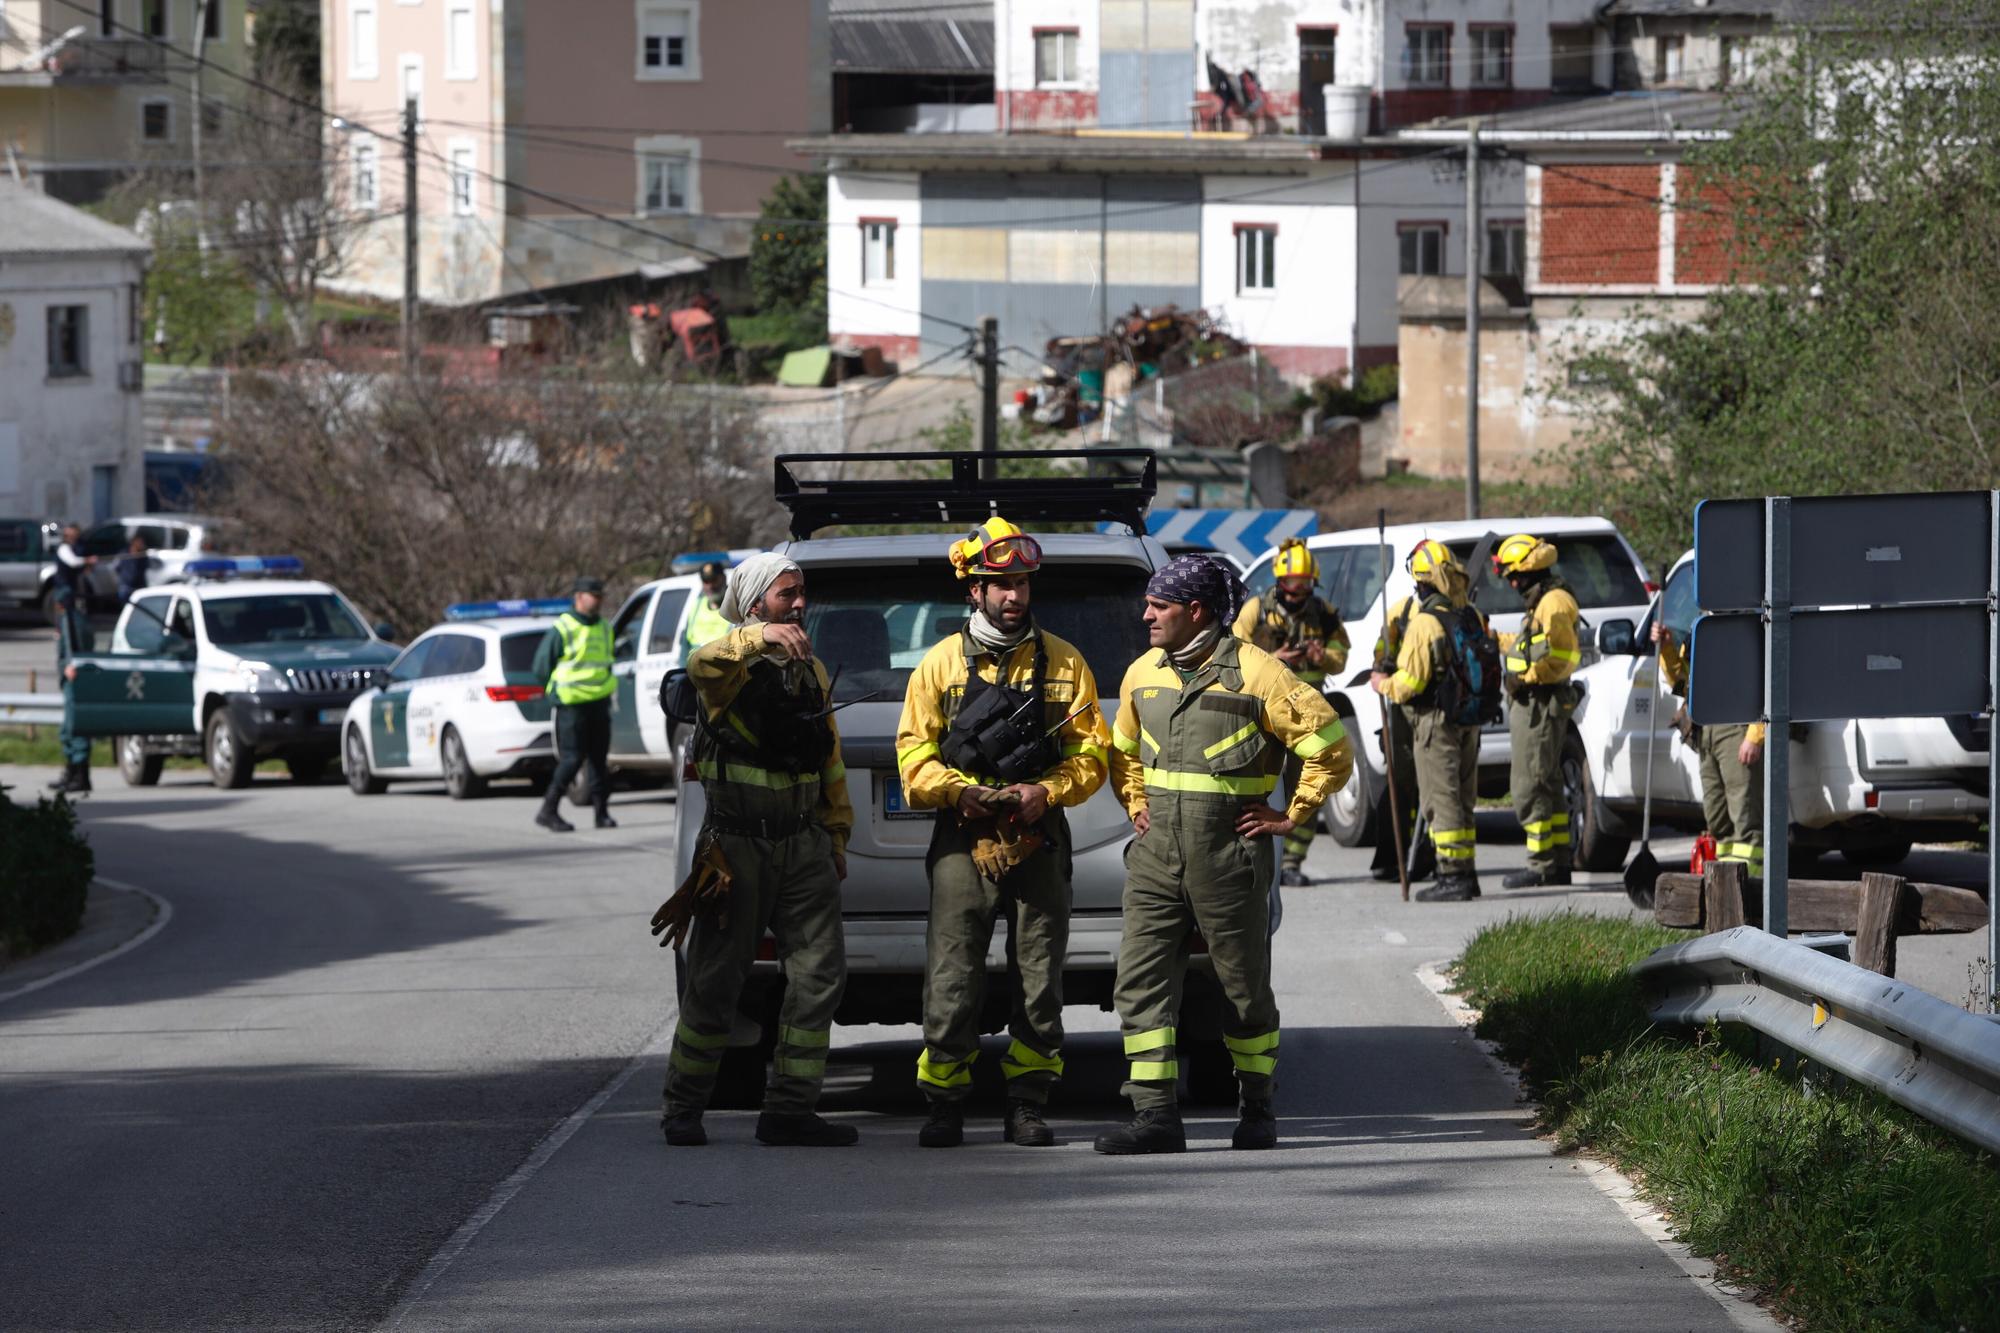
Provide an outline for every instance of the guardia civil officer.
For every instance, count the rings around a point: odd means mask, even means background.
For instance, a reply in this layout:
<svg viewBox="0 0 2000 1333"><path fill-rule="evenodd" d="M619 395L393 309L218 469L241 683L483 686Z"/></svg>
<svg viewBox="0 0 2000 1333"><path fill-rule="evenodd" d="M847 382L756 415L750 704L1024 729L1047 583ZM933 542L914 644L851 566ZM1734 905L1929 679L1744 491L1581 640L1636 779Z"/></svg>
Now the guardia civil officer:
<svg viewBox="0 0 2000 1333"><path fill-rule="evenodd" d="M59 732L59 740L64 762L63 773L49 785L52 791L74 795L91 793L92 787L89 763L91 740L75 735L75 682L78 671L74 657L94 650L94 633L83 607L83 594L75 583L58 579L53 590L56 610L57 661L63 699L63 714Z"/></svg>
<svg viewBox="0 0 2000 1333"><path fill-rule="evenodd" d="M1419 542L1405 562L1416 587L1417 606L1403 626L1393 675L1377 669L1371 676L1372 686L1396 704L1409 708L1413 721L1413 748L1419 800L1436 860L1438 879L1415 893L1418 901L1464 901L1481 896L1476 870L1475 806L1479 728L1457 724L1437 704L1437 682L1449 665L1444 655L1450 651L1445 620L1469 604L1469 580L1449 549L1433 539Z"/></svg>
<svg viewBox="0 0 2000 1333"><path fill-rule="evenodd" d="M845 1146L859 1139L853 1126L828 1123L815 1113L846 970L838 885L846 873L844 852L853 821L836 725L829 707L830 681L805 632L806 583L797 563L765 552L732 570L721 609L734 628L693 653L686 667L706 719L697 726L692 752L707 804L693 885L706 865L721 872L721 901L696 907L686 944L683 995L664 1088L663 1131L668 1145L693 1147L707 1142L702 1121L730 1036L740 992L766 931L772 935L785 982L774 1060L755 1134L763 1143L784 1146Z"/></svg>
<svg viewBox="0 0 2000 1333"><path fill-rule="evenodd" d="M971 616L964 628L933 646L911 674L897 735L898 767L909 806L938 810L927 858L931 886L924 999L925 1042L916 1077L931 1106L919 1145L946 1148L962 1143L964 1103L979 1048L988 951L997 914L1005 912L1020 991L1014 998L1009 1045L1000 1063L1009 1088L1003 1138L1021 1146L1050 1146L1056 1140L1041 1111L1063 1071L1062 981L1071 909L1070 836L1064 810L1087 800L1106 780L1109 741L1092 672L1077 648L1036 624L1031 612L1032 576L1041 562L1041 547L1012 522L997 516L947 551L958 578L966 583Z"/></svg>
<svg viewBox="0 0 2000 1333"><path fill-rule="evenodd" d="M603 829L617 827L608 810L612 696L615 691L611 631L600 615L604 586L600 578L578 577L573 586L572 609L557 617L538 649L532 668L552 701L558 762L535 822L550 831L569 832L575 828L559 814L559 801L583 766L587 763L596 827Z"/></svg>
<svg viewBox="0 0 2000 1333"><path fill-rule="evenodd" d="M1716 843L1717 860L1743 862L1747 877L1763 876L1763 754L1767 730L1766 723L1693 726L1690 744L1699 758L1705 826ZM1659 646L1660 668L1674 694L1686 694L1689 662L1684 648L1662 622L1655 621L1651 638Z"/></svg>
<svg viewBox="0 0 2000 1333"><path fill-rule="evenodd" d="M1243 593L1234 573L1199 555L1171 560L1147 585L1144 614L1152 647L1124 675L1113 733L1112 780L1139 836L1128 851L1123 930L1115 994L1130 1071L1124 1091L1136 1107L1133 1121L1097 1137L1098 1152L1124 1154L1184 1151L1186 1142L1176 1098L1179 1004L1192 934L1205 939L1223 997L1223 1032L1243 1098L1232 1146L1247 1149L1274 1147L1278 1136L1272 1106L1280 1020L1271 985L1270 889L1273 839L1308 821L1351 772L1350 742L1327 698L1269 654L1229 634ZM1285 811L1267 804L1289 755L1302 761L1302 772Z"/></svg>
<svg viewBox="0 0 2000 1333"><path fill-rule="evenodd" d="M1521 596L1527 612L1517 633L1499 636L1509 698L1512 800L1526 837L1529 865L1502 878L1502 888L1570 885L1572 862L1570 822L1561 769L1562 748L1581 693L1569 678L1580 662L1578 631L1580 612L1576 599L1554 568L1559 554L1555 546L1528 534L1516 534L1501 541L1492 554L1493 569Z"/></svg>
<svg viewBox="0 0 2000 1333"><path fill-rule="evenodd" d="M1271 595L1248 598L1233 625L1234 636L1272 654L1303 681L1323 690L1325 679L1344 668L1352 645L1339 612L1316 593L1320 571L1316 558L1302 538L1286 538L1273 562L1274 587ZM1284 838L1281 868L1282 883L1288 887L1306 884L1302 866L1317 832L1317 819L1300 825ZM1288 789L1298 782L1300 763L1295 759L1288 761L1282 780Z"/></svg>
<svg viewBox="0 0 2000 1333"><path fill-rule="evenodd" d="M684 632L684 652L691 652L726 633L731 627L720 609L726 591L727 569L722 562L710 561L703 564L699 572L702 588Z"/></svg>

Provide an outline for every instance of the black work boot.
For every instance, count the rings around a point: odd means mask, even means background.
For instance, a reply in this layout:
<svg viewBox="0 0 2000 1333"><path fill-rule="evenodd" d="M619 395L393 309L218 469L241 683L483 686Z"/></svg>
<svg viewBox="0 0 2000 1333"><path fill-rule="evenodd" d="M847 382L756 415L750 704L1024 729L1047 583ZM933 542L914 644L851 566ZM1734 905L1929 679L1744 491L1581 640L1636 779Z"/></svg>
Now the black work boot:
<svg viewBox="0 0 2000 1333"><path fill-rule="evenodd" d="M812 1113L782 1113L766 1111L760 1114L754 1133L758 1141L771 1146L799 1146L818 1147L851 1146L858 1141L858 1131L852 1125L831 1123Z"/></svg>
<svg viewBox="0 0 2000 1333"><path fill-rule="evenodd" d="M73 766L73 772L67 790L72 794L90 794L92 790L91 770L86 760Z"/></svg>
<svg viewBox="0 0 2000 1333"><path fill-rule="evenodd" d="M609 829L618 827L617 821L610 815L608 808L608 801L600 801L595 808L595 828L600 829Z"/></svg>
<svg viewBox="0 0 2000 1333"><path fill-rule="evenodd" d="M1239 1122L1232 1135L1232 1147L1241 1150L1269 1149L1275 1147L1277 1142L1277 1124L1270 1101L1245 1098L1241 1106Z"/></svg>
<svg viewBox="0 0 2000 1333"><path fill-rule="evenodd" d="M564 833L574 831L574 826L561 816L555 799L545 800L535 819L536 824L552 832Z"/></svg>
<svg viewBox="0 0 2000 1333"><path fill-rule="evenodd" d="M1304 873L1300 864L1287 864L1282 867L1280 881L1282 887L1302 887L1307 885L1311 882Z"/></svg>
<svg viewBox="0 0 2000 1333"><path fill-rule="evenodd" d="M1052 1130L1042 1116L1042 1107L1037 1103L1021 1098L1010 1098L1006 1112L1003 1135L1004 1140L1021 1146L1037 1147L1054 1145L1056 1140Z"/></svg>
<svg viewBox="0 0 2000 1333"><path fill-rule="evenodd" d="M919 1146L929 1148L955 1147L962 1144L964 1136L964 1110L961 1102L936 1100L931 1103L928 1118L919 1133Z"/></svg>
<svg viewBox="0 0 2000 1333"><path fill-rule="evenodd" d="M67 792L74 777L76 766L73 762L66 761L61 771L55 779L47 785L47 789L54 792Z"/></svg>
<svg viewBox="0 0 2000 1333"><path fill-rule="evenodd" d="M708 1140L702 1124L703 1112L697 1109L685 1109L662 1116L661 1126L666 1143L671 1146L702 1146L707 1144Z"/></svg>
<svg viewBox="0 0 2000 1333"><path fill-rule="evenodd" d="M1413 896L1417 902L1461 902L1479 898L1480 890L1476 876L1468 872L1443 872L1435 883L1417 890Z"/></svg>
<svg viewBox="0 0 2000 1333"><path fill-rule="evenodd" d="M1547 886L1569 886L1572 882L1570 867L1559 866L1543 870L1530 867L1507 874L1501 882L1502 889L1516 889Z"/></svg>
<svg viewBox="0 0 2000 1333"><path fill-rule="evenodd" d="M1126 1155L1185 1152L1186 1148L1185 1132L1178 1105L1140 1109L1132 1121L1098 1136L1094 1144L1096 1152L1114 1155Z"/></svg>

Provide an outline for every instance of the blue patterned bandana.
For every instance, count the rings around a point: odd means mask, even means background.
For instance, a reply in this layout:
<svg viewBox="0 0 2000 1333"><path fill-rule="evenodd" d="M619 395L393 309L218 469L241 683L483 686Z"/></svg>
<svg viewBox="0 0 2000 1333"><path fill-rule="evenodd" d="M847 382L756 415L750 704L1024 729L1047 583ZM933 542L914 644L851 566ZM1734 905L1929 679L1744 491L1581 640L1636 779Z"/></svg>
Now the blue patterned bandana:
<svg viewBox="0 0 2000 1333"><path fill-rule="evenodd" d="M1243 602L1245 590L1240 578L1220 560L1199 554L1184 554L1176 557L1153 575L1146 589L1147 595L1178 603L1201 602L1223 627L1233 624Z"/></svg>

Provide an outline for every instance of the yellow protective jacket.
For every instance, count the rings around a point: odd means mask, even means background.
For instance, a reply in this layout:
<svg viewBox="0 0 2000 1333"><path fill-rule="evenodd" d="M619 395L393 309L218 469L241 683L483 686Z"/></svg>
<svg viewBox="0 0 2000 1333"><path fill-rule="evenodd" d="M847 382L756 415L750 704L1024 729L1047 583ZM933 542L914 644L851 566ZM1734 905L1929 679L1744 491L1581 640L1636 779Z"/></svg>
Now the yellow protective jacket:
<svg viewBox="0 0 2000 1333"><path fill-rule="evenodd" d="M1352 643L1337 611L1315 594L1295 615L1287 614L1275 593L1247 599L1233 627L1234 636L1274 655L1282 648L1312 642L1321 643L1325 651L1319 667L1304 662L1290 669L1302 680L1318 684L1330 673L1340 673L1346 664Z"/></svg>
<svg viewBox="0 0 2000 1333"><path fill-rule="evenodd" d="M962 772L945 765L939 750L956 716L969 682L968 636L962 631L935 644L914 669L907 688L896 741L897 764L909 808L951 808L967 786L1000 786L996 779ZM1057 734L1061 756L1057 764L1035 780L1048 790L1051 805L1078 806L1102 786L1107 776L1109 735L1099 704L1098 687L1087 663L1076 647L1055 635L1040 630L1046 656L1044 671L1044 728L1062 724ZM1032 634L997 662L994 655L972 648L981 679L1027 692L1032 688L1036 656L1035 640Z"/></svg>
<svg viewBox="0 0 2000 1333"><path fill-rule="evenodd" d="M833 727L833 749L820 773L797 774L760 768L719 752L714 743L696 739L696 765L708 803L717 813L733 820L794 819L809 814L828 831L836 853L844 852L854 822L837 727ZM764 642L761 622L752 622L733 629L697 649L687 660L687 671L713 726L730 725L724 713L749 680L750 667L762 656L768 656L785 670L788 682L809 668L824 696L831 684L824 665L815 657L808 663L793 663Z"/></svg>
<svg viewBox="0 0 2000 1333"><path fill-rule="evenodd" d="M1497 636L1504 669L1516 683L1528 686L1551 686L1563 683L1581 662L1578 635L1580 609L1573 594L1562 582L1551 579L1540 584L1527 598L1527 613L1518 632Z"/></svg>
<svg viewBox="0 0 2000 1333"><path fill-rule="evenodd" d="M1659 667L1670 689L1677 694L1685 695L1689 674L1689 664L1686 651L1677 640L1670 638L1659 644ZM1759 722L1748 724L1745 738L1756 744L1763 745L1767 734L1767 724Z"/></svg>
<svg viewBox="0 0 2000 1333"><path fill-rule="evenodd" d="M1129 667L1119 689L1120 706L1112 731L1112 779L1128 815L1150 807L1154 794L1207 794L1238 801L1266 797L1275 789L1288 752L1302 760L1302 771L1286 813L1296 823L1306 825L1326 798L1345 784L1352 770L1351 746L1341 721L1319 689L1302 681L1271 655L1232 636L1223 638L1207 662L1184 678L1164 652L1150 650Z"/></svg>

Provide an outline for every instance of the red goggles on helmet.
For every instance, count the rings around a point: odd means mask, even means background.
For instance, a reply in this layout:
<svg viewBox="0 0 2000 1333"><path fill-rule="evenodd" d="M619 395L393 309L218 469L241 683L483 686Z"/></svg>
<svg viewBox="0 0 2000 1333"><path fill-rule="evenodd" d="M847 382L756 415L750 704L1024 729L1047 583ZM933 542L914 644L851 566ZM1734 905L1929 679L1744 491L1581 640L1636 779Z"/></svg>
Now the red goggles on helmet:
<svg viewBox="0 0 2000 1333"><path fill-rule="evenodd" d="M999 537L986 543L982 548L976 569L981 572L1033 572L1042 561L1042 549L1033 537L1023 534Z"/></svg>

